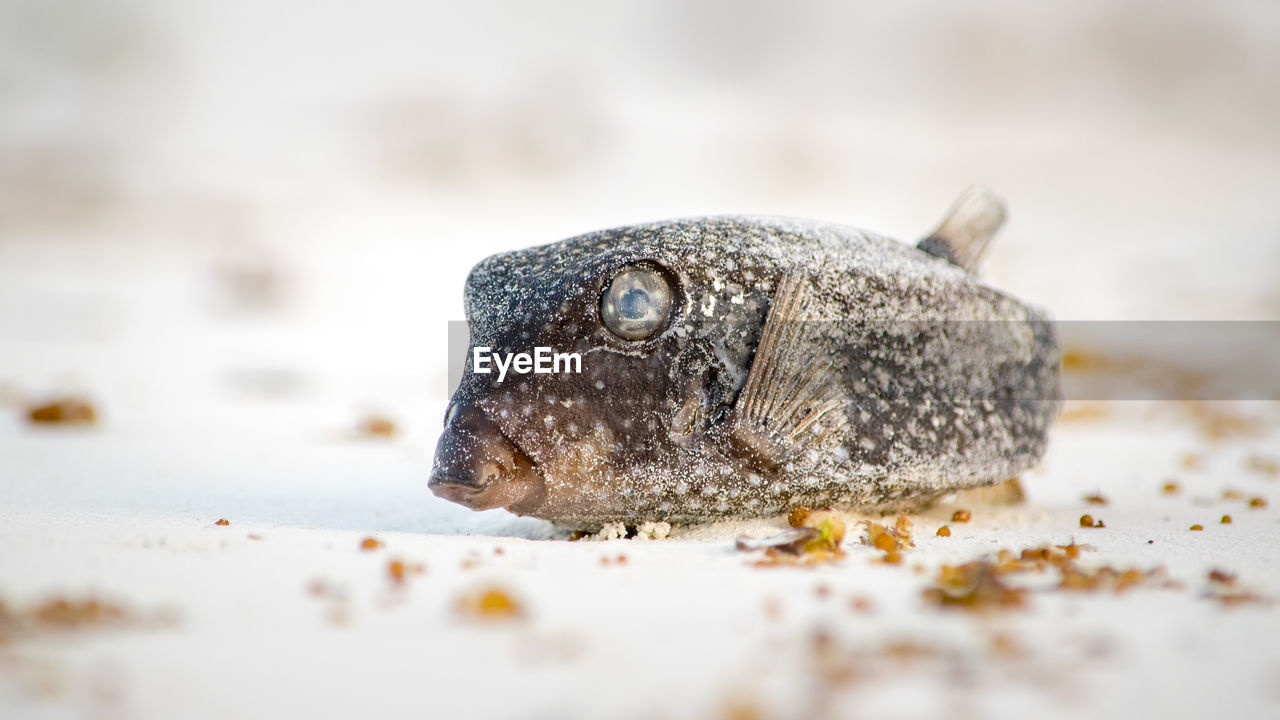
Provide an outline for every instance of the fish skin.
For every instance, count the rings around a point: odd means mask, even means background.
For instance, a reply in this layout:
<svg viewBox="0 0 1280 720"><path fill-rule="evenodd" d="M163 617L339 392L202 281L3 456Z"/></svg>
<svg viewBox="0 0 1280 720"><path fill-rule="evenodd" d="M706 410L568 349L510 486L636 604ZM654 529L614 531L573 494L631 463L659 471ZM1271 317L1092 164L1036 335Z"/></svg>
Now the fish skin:
<svg viewBox="0 0 1280 720"><path fill-rule="evenodd" d="M451 433L451 423L477 415L507 442L509 453L529 459L540 479L539 491L519 502L500 501L514 512L579 527L658 520L683 523L778 514L802 505L888 509L914 505L956 490L1004 481L1035 464L1045 450L1047 433L1060 405L1057 335L1049 315L989 286L962 268L901 242L844 226L781 218L722 216L676 220L600 231L539 247L491 256L474 267L466 283L465 303L472 344L502 352L530 352L536 345L582 354L582 374L487 375L471 373L471 348L437 451L431 486L438 494L478 507L442 490L447 482L470 473L478 487L510 471L508 460L493 460L484 471L467 469L485 461L470 438ZM790 274L804 291L804 315L789 321L807 323L806 353L790 347L780 352L782 372L800 372L798 357L822 363L822 392L842 398L838 422L826 422L799 447L790 447L770 428L757 428L772 438L763 457L734 441L745 417L740 399L778 288ZM637 262L665 267L675 287L671 322L653 338L640 342L617 339L599 320L600 295L616 272Z"/></svg>

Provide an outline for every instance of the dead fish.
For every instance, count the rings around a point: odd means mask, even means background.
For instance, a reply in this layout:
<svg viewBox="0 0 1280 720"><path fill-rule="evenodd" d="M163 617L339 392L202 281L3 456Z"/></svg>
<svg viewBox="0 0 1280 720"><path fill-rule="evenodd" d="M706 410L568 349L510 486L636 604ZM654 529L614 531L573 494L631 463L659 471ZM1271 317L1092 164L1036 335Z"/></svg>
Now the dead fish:
<svg viewBox="0 0 1280 720"><path fill-rule="evenodd" d="M471 271L464 290L471 341L464 376L448 407L429 483L435 494L477 510L496 508L579 527L658 520L682 523L774 515L800 506L902 509L957 490L1009 480L1038 461L1060 404L1060 352L1051 316L982 282L973 272L1005 215L1003 203L988 191L976 188L964 194L938 229L915 247L854 228L793 219L726 216L686 219L611 229L485 259ZM475 373L477 347L497 356L532 352L537 346L580 355L580 372Z"/></svg>

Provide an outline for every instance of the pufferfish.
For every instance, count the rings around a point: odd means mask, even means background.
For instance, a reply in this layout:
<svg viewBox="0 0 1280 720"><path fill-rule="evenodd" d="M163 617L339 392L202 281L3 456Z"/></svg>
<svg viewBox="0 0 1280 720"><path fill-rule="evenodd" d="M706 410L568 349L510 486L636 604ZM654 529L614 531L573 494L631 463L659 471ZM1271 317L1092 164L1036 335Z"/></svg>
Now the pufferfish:
<svg viewBox="0 0 1280 720"><path fill-rule="evenodd" d="M1012 479L1040 460L1061 401L1056 327L1047 313L981 282L973 272L1005 215L1004 204L986 189L970 189L936 230L915 246L860 230L797 219L727 216L703 217L616 228L487 258L472 269L464 289L470 341L464 375L448 407L428 486L437 495L477 510L499 508L580 528L658 520L684 524L773 515L801 506L891 510L925 504L940 495ZM498 356L532 352L537 346L579 355L581 364L550 373L476 372L476 347Z"/></svg>

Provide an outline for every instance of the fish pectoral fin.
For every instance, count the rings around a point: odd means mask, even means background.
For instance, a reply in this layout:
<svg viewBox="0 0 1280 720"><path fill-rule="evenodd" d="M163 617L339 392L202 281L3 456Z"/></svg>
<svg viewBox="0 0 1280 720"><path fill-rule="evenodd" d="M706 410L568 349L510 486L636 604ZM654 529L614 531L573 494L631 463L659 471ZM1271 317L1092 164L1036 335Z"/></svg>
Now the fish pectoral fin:
<svg viewBox="0 0 1280 720"><path fill-rule="evenodd" d="M771 470L782 466L798 452L827 437L842 437L848 430L847 399L838 380L841 370L838 353L827 336L824 322L812 312L813 292L810 279L801 274L788 271L779 281L748 375L732 409L728 425L728 438L733 449L762 469Z"/></svg>
<svg viewBox="0 0 1280 720"><path fill-rule="evenodd" d="M1005 221L1007 213L1005 203L989 189L982 187L971 187L961 195L937 229L918 243L917 248L927 253L946 260L970 272L975 272L991 241Z"/></svg>

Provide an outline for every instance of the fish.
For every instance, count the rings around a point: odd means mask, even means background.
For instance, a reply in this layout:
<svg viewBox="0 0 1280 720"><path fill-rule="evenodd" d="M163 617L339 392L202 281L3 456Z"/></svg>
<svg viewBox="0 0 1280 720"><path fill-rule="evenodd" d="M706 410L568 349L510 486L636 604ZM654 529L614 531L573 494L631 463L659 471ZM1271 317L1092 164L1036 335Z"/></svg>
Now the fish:
<svg viewBox="0 0 1280 720"><path fill-rule="evenodd" d="M891 511L923 506L948 493L1010 480L1040 461L1061 402L1059 345L1053 316L981 281L975 271L1006 215L1003 201L984 187L965 191L933 233L912 244L846 226L802 219L748 216L705 216L615 228L486 258L471 270L463 292L470 340L464 374L447 408L428 484L433 494L476 510L498 508L580 529L655 521L689 525L719 520L773 516L799 507ZM494 372L475 358L533 356L539 348L581 360L552 372Z"/></svg>

